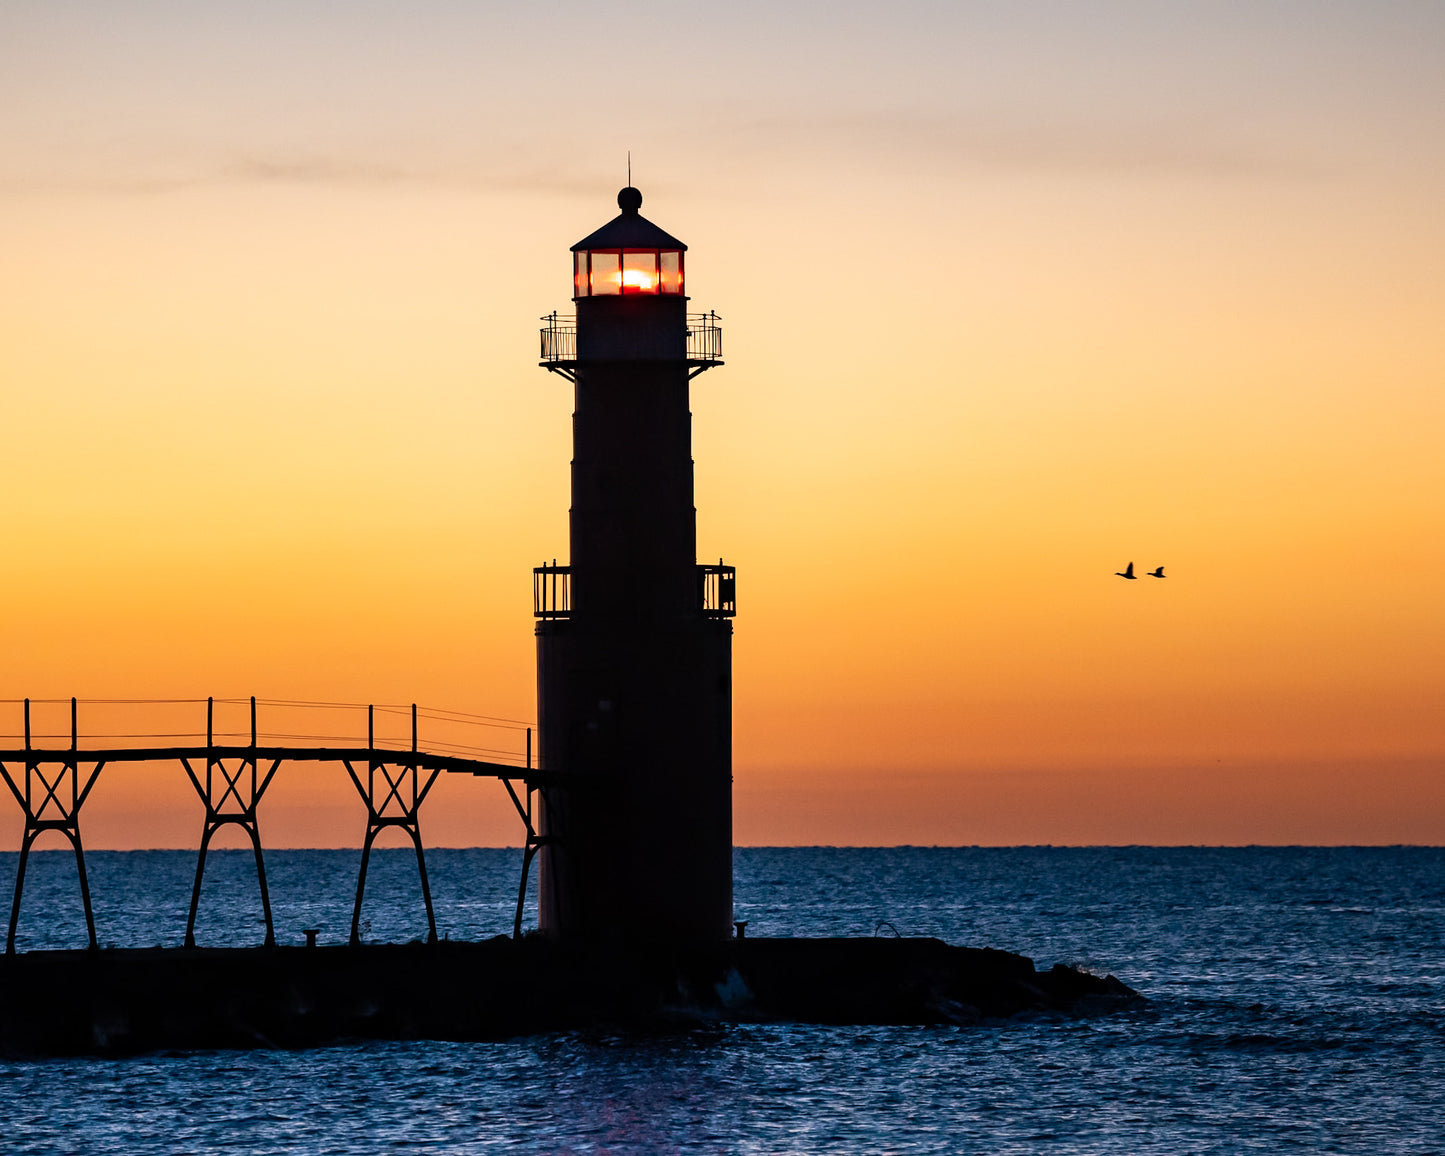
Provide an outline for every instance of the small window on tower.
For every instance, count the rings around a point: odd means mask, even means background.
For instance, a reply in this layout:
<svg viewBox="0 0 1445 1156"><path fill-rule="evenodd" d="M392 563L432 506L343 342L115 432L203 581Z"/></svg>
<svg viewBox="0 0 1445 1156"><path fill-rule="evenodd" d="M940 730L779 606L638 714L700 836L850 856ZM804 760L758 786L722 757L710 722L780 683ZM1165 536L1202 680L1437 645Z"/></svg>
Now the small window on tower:
<svg viewBox="0 0 1445 1156"><path fill-rule="evenodd" d="M588 281L587 252L583 251L574 254L574 297L588 296Z"/></svg>

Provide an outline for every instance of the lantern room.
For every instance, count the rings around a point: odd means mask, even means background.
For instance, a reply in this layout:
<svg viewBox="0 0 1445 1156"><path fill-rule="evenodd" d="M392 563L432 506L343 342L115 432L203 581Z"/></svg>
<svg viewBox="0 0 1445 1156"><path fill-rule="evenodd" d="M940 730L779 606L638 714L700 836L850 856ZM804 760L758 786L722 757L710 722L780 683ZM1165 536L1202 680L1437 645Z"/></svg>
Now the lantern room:
<svg viewBox="0 0 1445 1156"><path fill-rule="evenodd" d="M642 196L638 190L629 186L618 193L619 216L573 246L574 299L603 296L660 295L683 295L685 245L640 215Z"/></svg>

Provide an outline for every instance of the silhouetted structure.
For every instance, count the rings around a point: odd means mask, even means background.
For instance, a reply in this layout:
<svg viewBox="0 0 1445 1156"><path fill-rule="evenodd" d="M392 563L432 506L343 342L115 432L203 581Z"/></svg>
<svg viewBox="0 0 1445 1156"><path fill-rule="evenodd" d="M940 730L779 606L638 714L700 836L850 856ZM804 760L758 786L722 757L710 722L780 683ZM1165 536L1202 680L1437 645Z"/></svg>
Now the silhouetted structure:
<svg viewBox="0 0 1445 1156"><path fill-rule="evenodd" d="M195 948L195 930L209 845L222 826L240 826L253 847L265 927L264 947L276 944L257 811L265 792L284 763L334 763L343 766L366 807L367 819L351 925L350 944L360 944L360 919L370 853L378 833L391 826L403 831L415 848L430 942L436 942L437 932L419 824L420 808L441 772L500 779L525 827L529 847L537 841L529 805L534 791L552 781L531 766L531 731L528 727L525 762L519 766L471 757L427 751L418 746L417 705L410 706L410 750L377 745L373 707L367 706L367 745L351 747L262 743L257 729L256 698L250 698L249 743L218 742L214 725L215 700L207 699L204 742L163 746L81 746L77 699L69 700L70 746L48 747L32 744L31 700L23 700L24 747L0 750L0 776L24 812L24 825L4 952L14 954L29 854L36 840L48 830L62 834L73 845L90 951L98 946L79 824L81 808L107 765L179 762L203 805L205 814L184 940L186 948ZM526 878L525 865L513 925L514 937L521 934ZM512 781L522 781L528 802L524 804ZM288 705L325 708L342 705L311 702ZM111 735L112 740L157 736Z"/></svg>
<svg viewBox="0 0 1445 1156"><path fill-rule="evenodd" d="M689 380L722 360L716 314L688 315L684 276L684 244L639 215L642 195L630 186L617 195L622 214L572 247L575 325L552 314L542 332L542 365L575 385L570 564L536 569L540 767L565 774L569 785L542 791L536 849L540 847L539 923L555 937L598 943L704 942L728 939L731 929L731 638L735 599L733 568L697 564L689 401Z"/></svg>
<svg viewBox="0 0 1445 1156"><path fill-rule="evenodd" d="M736 579L731 566L696 563L689 380L722 361L717 316L686 313L682 243L638 215L642 196L629 186L618 195L622 214L573 248L575 323L551 315L542 333L542 365L575 383L570 563L534 571L542 768L533 767L530 728L521 766L444 752L487 749L430 740L436 751L419 745L414 704L408 750L379 743L368 706L366 746L331 746L339 736L258 732L254 697L247 732L216 732L214 700L206 701L206 732L103 733L107 741L166 738L174 745L81 746L76 700L69 700L69 747L42 745L65 734L32 733L30 700L24 700L24 746L0 750L0 773L26 817L5 954L0 957L0 1051L119 1053L171 1047L297 1046L350 1037L464 1039L621 1024L646 1027L787 1020L827 1023L965 1024L1027 1012L1090 1014L1139 1002L1130 988L1062 965L1040 973L1027 957L921 939L745 938L732 939L731 753L731 643ZM108 763L179 762L201 799L205 815L184 948L98 950L80 837L80 808ZM319 928L302 929L307 947L276 945L258 825L259 803L280 767L289 763L340 763L366 805L366 828L348 946L317 946ZM512 937L473 943L438 942L418 823L421 804L443 771L500 779L524 825L526 841ZM196 948L194 930L208 845L224 825L241 826L253 846L267 931L262 948ZM76 850L89 952L14 951L29 850L45 831L59 831ZM384 827L400 828L416 848L429 941L406 946L361 944L360 918L370 846ZM544 939L520 935L529 864L540 853L539 918ZM298 702L281 707L360 709L354 705Z"/></svg>

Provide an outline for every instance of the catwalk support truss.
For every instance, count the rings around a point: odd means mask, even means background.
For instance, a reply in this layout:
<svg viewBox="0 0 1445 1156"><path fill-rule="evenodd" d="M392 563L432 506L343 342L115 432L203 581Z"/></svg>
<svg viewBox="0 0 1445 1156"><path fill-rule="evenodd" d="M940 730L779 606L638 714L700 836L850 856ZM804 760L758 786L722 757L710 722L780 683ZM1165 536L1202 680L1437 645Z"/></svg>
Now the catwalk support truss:
<svg viewBox="0 0 1445 1156"><path fill-rule="evenodd" d="M409 838L415 849L430 943L437 940L436 922L419 825L420 807L443 771L501 780L527 832L513 932L520 937L529 867L542 842L532 822L532 798L545 777L532 767L530 727L526 729L526 762L521 766L428 751L418 745L417 706L411 706L411 741L409 751L376 745L374 707L369 707L366 747L282 746L258 743L255 697L251 699L249 744L217 743L214 699L208 700L205 745L81 749L76 700L71 698L69 747L39 747L32 742L30 700L24 700L24 747L0 750L0 773L24 813L24 824L6 941L6 954L14 954L29 853L37 838L48 830L61 833L74 848L90 950L98 945L79 823L81 809L105 766L116 763L179 762L205 810L184 942L186 947L196 947L195 933L208 850L217 831L228 825L240 827L252 845L265 924L265 947L276 943L258 819L259 804L284 763L340 763L366 806L367 818L350 933L351 944L361 943L361 912L372 845L383 830L396 827Z"/></svg>

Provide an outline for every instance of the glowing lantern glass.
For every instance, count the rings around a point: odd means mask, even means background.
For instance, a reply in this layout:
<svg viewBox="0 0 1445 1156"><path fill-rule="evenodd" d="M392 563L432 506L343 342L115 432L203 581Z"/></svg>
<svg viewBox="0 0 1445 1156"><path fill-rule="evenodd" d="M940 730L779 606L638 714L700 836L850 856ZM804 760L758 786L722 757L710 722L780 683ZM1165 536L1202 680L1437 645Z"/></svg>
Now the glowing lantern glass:
<svg viewBox="0 0 1445 1156"><path fill-rule="evenodd" d="M642 196L635 188L627 187L617 196L621 215L574 247L574 298L619 295L682 295L684 291L683 256L686 246L638 214Z"/></svg>
<svg viewBox="0 0 1445 1156"><path fill-rule="evenodd" d="M574 297L645 294L680 294L684 293L683 254L681 250L579 250L574 253Z"/></svg>

